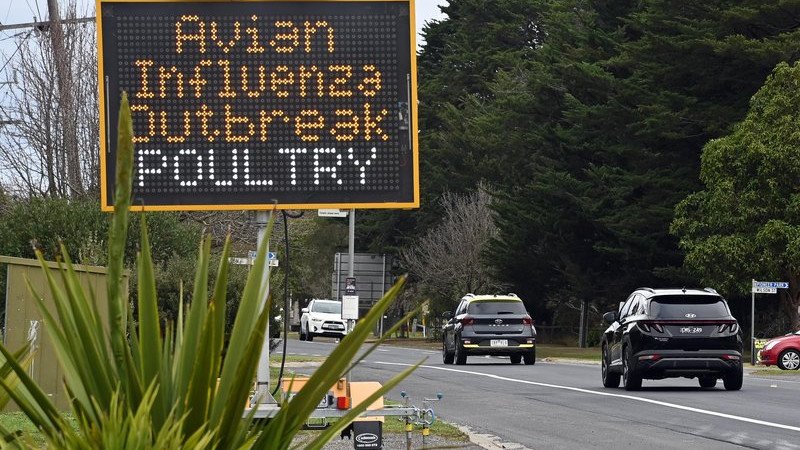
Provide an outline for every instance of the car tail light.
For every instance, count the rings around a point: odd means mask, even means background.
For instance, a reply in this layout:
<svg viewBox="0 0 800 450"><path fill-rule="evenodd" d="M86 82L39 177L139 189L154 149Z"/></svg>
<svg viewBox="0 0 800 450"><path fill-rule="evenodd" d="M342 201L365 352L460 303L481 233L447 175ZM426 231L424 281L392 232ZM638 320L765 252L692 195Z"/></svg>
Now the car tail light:
<svg viewBox="0 0 800 450"><path fill-rule="evenodd" d="M741 359L741 357L737 355L723 355L722 358L726 360L732 360L737 361Z"/></svg>
<svg viewBox="0 0 800 450"><path fill-rule="evenodd" d="M722 333L728 330L732 333L734 333L738 331L739 327L738 328L738 323L734 321L730 322L726 322L719 325L718 326L718 332Z"/></svg>
<svg viewBox="0 0 800 450"><path fill-rule="evenodd" d="M474 323L474 318L473 318L469 316L464 316L460 321L461 324L464 325L473 325Z"/></svg>
<svg viewBox="0 0 800 450"><path fill-rule="evenodd" d="M664 333L663 326L659 323L651 321L641 321L643 322L639 322L640 327L646 332L650 332L652 330L651 329L659 333Z"/></svg>
<svg viewBox="0 0 800 450"><path fill-rule="evenodd" d="M657 354L653 354L651 355L647 355L639 356L638 360L644 360L657 361L661 359L663 357L662 356Z"/></svg>
<svg viewBox="0 0 800 450"><path fill-rule="evenodd" d="M524 317L523 317L522 321L524 325L533 325L534 322L530 316L526 316Z"/></svg>

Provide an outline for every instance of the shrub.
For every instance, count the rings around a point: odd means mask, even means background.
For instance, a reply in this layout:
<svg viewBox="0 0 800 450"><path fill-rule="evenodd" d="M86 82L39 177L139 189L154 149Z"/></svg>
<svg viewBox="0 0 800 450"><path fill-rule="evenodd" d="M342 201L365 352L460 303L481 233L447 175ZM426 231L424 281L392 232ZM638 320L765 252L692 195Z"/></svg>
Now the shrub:
<svg viewBox="0 0 800 450"><path fill-rule="evenodd" d="M142 215L140 249L137 259L136 325L131 324L128 299L123 296L123 265L129 221L133 148L131 141L132 130L127 99L124 95L120 109L115 204L109 232L107 289L109 305L109 332L105 332L91 292L84 292L64 244L59 249L64 258L58 270L49 270L40 251L36 251L55 301L56 312L47 311L31 285L64 375L64 383L72 398L71 411L78 423L77 432L24 370L29 353L25 348L13 353L1 345L0 385L3 389L0 405L12 398L42 433L50 447L77 449L237 449L242 448L285 449L332 384L359 359L353 360L365 339L403 284L403 279L380 300L313 375L309 383L267 423L254 423L252 416L242 419L244 404L251 391L270 309L262 305L269 288L260 280L266 264L266 238L246 282L233 323L229 345L224 349L230 238L225 241L214 284L209 288L211 238L201 239L190 307L179 306L177 321L162 327L157 306L156 278L147 223ZM352 411L306 448L318 449L378 397L398 384L414 367L394 376L384 387ZM0 429L3 446L23 448L26 442L13 430ZM375 348L375 343L361 358Z"/></svg>

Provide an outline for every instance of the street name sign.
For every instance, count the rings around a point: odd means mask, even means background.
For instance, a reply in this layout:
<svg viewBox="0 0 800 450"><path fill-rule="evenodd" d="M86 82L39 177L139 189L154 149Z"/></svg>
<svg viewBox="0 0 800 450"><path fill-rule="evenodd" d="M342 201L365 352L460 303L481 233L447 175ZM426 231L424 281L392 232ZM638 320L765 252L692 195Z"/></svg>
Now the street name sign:
<svg viewBox="0 0 800 450"><path fill-rule="evenodd" d="M318 209L318 217L327 217L342 218L348 216L348 210L332 209Z"/></svg>
<svg viewBox="0 0 800 450"><path fill-rule="evenodd" d="M98 0L97 20L99 60L101 201L103 210L113 210L117 148L117 120L122 93L127 91L132 117L134 149L133 210L195 210L292 209L419 208L416 50L413 0L305 1L301 0L225 1Z"/></svg>
<svg viewBox="0 0 800 450"><path fill-rule="evenodd" d="M775 282L757 281L753 281L753 287L766 288L774 288L785 289L789 287L789 282Z"/></svg>
<svg viewBox="0 0 800 450"><path fill-rule="evenodd" d="M753 293L768 294L773 294L777 293L777 288L765 287L754 287L752 291Z"/></svg>

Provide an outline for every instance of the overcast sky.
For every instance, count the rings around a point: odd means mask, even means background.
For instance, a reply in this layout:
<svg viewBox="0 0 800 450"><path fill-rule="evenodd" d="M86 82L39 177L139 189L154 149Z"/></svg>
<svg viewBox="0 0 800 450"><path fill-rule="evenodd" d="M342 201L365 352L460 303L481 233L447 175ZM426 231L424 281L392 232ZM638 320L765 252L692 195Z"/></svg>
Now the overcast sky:
<svg viewBox="0 0 800 450"><path fill-rule="evenodd" d="M0 0L0 23L7 24L30 22L34 16L38 19L46 18L47 14L47 0ZM416 0L416 14L417 30L419 31L424 23L430 20L444 18L437 6L448 4L447 0ZM94 0L78 0L79 4L84 6L78 10L85 10L88 14L92 14L94 4ZM59 0L60 4L66 5L68 0ZM9 36L0 34L0 40Z"/></svg>

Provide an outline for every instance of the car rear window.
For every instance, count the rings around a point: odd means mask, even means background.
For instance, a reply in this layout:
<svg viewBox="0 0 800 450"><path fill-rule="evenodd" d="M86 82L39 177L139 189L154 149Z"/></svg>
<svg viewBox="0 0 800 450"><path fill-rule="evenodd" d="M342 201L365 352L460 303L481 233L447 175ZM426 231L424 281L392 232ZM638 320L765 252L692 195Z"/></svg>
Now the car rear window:
<svg viewBox="0 0 800 450"><path fill-rule="evenodd" d="M660 296L652 298L650 304L650 313L654 318L663 319L712 319L723 318L729 316L729 312L723 299L715 296L702 296L679 295L675 296Z"/></svg>
<svg viewBox="0 0 800 450"><path fill-rule="evenodd" d="M524 306L521 301L476 301L471 303L470 303L467 309L467 313L477 315L498 315L507 314L518 315L527 314Z"/></svg>
<svg viewBox="0 0 800 450"><path fill-rule="evenodd" d="M341 314L341 303L337 302L314 302L311 311L315 312L324 313L337 314Z"/></svg>

